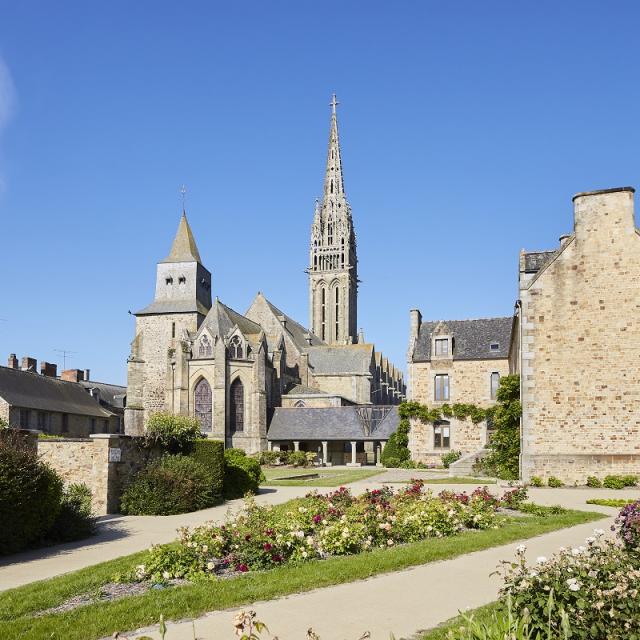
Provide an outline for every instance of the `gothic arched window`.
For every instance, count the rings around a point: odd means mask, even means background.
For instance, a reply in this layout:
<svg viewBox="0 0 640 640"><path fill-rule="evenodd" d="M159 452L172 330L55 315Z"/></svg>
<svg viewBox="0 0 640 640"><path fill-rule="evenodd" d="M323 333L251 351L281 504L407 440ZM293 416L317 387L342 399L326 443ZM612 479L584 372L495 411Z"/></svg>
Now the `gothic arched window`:
<svg viewBox="0 0 640 640"><path fill-rule="evenodd" d="M201 431L208 432L212 430L212 395L211 388L207 380L202 378L197 384L194 390L194 410L195 416L200 422Z"/></svg>
<svg viewBox="0 0 640 640"><path fill-rule="evenodd" d="M329 221L328 226L328 243L330 246L333 242L333 223Z"/></svg>
<svg viewBox="0 0 640 640"><path fill-rule="evenodd" d="M199 349L198 354L200 358L208 357L212 357L212 346L207 335L203 334L200 341Z"/></svg>
<svg viewBox="0 0 640 640"><path fill-rule="evenodd" d="M236 335L231 339L229 347L230 356L234 359L243 359L243 346L240 338Z"/></svg>
<svg viewBox="0 0 640 640"><path fill-rule="evenodd" d="M240 379L236 377L230 388L230 428L231 434L238 432L242 432L244 429L244 390L243 385Z"/></svg>

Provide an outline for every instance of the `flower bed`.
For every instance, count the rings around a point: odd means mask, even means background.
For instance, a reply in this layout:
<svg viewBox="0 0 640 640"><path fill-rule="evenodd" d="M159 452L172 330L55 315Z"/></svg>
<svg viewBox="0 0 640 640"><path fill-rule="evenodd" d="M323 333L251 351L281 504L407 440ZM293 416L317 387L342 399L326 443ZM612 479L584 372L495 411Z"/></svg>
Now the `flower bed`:
<svg viewBox="0 0 640 640"><path fill-rule="evenodd" d="M532 634L539 633L545 637L549 626L555 637L563 637L563 625L571 630L570 637L585 639L629 640L640 638L640 556L638 552L640 541L640 500L624 507L612 528L617 534L618 540L606 539L603 531L598 529L579 547L561 550L551 558L539 557L534 565L527 565L524 544L518 548L516 562L505 563L505 581L501 596L511 599L516 616L527 620ZM552 607L562 615L550 617Z"/></svg>
<svg viewBox="0 0 640 640"><path fill-rule="evenodd" d="M444 491L436 496L424 488L424 481L414 480L408 487L395 491L388 487L367 492L357 497L344 487L325 495L311 493L284 506L259 506L251 499L246 500L244 511L220 525L208 524L191 529L183 527L177 544L152 547L144 564L139 565L128 579L161 582L177 578L193 579L209 576L228 576L249 571L268 569L290 563L299 563L334 556L356 554L376 548L387 548L432 537L437 538L455 535L466 529L498 528L504 520L499 513L500 508L516 508L526 497L524 490L508 491L501 500L489 493L486 487L469 494Z"/></svg>

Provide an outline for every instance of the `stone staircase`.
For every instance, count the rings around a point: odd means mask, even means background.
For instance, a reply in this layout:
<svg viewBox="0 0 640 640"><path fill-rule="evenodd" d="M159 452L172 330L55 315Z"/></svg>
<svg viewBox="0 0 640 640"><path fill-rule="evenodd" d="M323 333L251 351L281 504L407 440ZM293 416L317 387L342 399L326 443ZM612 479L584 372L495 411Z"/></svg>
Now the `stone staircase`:
<svg viewBox="0 0 640 640"><path fill-rule="evenodd" d="M472 469L477 460L484 458L490 451L484 448L480 450L463 456L449 466L449 476L472 476L479 474Z"/></svg>

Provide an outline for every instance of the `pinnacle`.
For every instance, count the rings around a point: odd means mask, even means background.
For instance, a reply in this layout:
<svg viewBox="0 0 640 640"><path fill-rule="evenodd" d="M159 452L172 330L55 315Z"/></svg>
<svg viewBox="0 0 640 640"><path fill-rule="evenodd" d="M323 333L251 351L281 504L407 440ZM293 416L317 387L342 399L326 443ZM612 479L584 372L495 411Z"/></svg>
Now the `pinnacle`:
<svg viewBox="0 0 640 640"><path fill-rule="evenodd" d="M200 256L197 248L196 243L185 213L184 208L177 231L169 256L163 262L201 262Z"/></svg>

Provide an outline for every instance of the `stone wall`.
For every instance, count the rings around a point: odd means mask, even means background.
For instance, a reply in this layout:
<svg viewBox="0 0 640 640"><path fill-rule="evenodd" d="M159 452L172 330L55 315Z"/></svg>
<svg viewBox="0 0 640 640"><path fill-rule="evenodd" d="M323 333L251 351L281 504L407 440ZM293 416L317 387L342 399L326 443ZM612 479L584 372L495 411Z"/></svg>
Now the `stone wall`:
<svg viewBox="0 0 640 640"><path fill-rule="evenodd" d="M141 447L138 439L120 435L96 434L86 439L39 439L37 445L39 454L42 460L51 466L61 477L66 484L75 483L85 483L92 491L94 512L99 515L118 512L121 493L135 474L141 470L152 459L158 456L159 452L149 450Z"/></svg>
<svg viewBox="0 0 640 640"><path fill-rule="evenodd" d="M425 362L410 363L411 399L433 408L446 403L434 401L434 376L438 374L448 374L450 397L447 404L462 403L472 404L485 408L496 402L491 398L490 377L493 372L497 372L502 376L509 374L508 359L468 360L457 360L449 358L444 358ZM487 441L486 421L475 425L470 419L460 420L452 418L448 419L450 431L450 449L436 449L434 445L434 425L412 420L409 438L409 447L413 459L427 464L439 464L442 454L452 450L460 451L464 454L474 453L483 448Z"/></svg>
<svg viewBox="0 0 640 640"><path fill-rule="evenodd" d="M367 404L372 402L371 393L372 375L354 374L348 375L329 375L325 374L319 375L312 375L309 386L315 387L328 394L334 394L339 395L357 404Z"/></svg>
<svg viewBox="0 0 640 640"><path fill-rule="evenodd" d="M521 259L520 314L520 334L523 414L521 474L523 478L556 476L567 482L585 483L587 475L606 473L640 473L640 320L638 294L640 283L640 238L635 228L632 191L627 189L578 195L574 200L575 212L574 235L565 240L560 251L532 279L524 271L524 258Z"/></svg>

